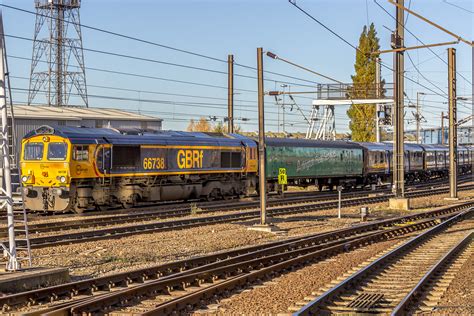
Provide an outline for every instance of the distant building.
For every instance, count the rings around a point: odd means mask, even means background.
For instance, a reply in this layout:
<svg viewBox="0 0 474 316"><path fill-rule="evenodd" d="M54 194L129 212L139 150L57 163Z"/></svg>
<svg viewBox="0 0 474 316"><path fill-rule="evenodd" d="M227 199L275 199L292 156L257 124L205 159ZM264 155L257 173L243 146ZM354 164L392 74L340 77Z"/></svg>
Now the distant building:
<svg viewBox="0 0 474 316"><path fill-rule="evenodd" d="M426 144L439 144L443 143L442 141L442 133L441 128L431 128L427 129L421 129L421 143ZM463 145L474 145L474 137L473 130L474 132L474 127L467 125L458 127L458 144ZM444 127L444 144L448 144L448 138L449 132L448 127ZM406 133L414 136L416 135L416 131L407 131Z"/></svg>

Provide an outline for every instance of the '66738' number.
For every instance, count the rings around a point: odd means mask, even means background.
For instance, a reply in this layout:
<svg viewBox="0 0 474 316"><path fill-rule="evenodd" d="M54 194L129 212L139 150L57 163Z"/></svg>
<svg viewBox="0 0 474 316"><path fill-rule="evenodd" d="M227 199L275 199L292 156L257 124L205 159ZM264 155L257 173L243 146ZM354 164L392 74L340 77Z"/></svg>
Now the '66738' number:
<svg viewBox="0 0 474 316"><path fill-rule="evenodd" d="M144 158L143 163L143 168L146 170L160 169L164 169L165 167L165 165L164 158L152 157L148 158Z"/></svg>

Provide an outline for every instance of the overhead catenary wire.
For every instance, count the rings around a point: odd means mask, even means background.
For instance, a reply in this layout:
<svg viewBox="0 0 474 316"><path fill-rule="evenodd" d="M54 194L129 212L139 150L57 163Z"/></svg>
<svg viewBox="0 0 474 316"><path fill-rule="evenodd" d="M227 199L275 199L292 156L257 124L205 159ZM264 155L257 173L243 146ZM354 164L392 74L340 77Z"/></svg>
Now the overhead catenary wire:
<svg viewBox="0 0 474 316"><path fill-rule="evenodd" d="M151 79L170 82L186 84L207 87L227 90L229 87L202 83L196 82L186 81L173 79L169 78L138 74L129 72L124 72L107 69L98 68L90 67L85 67L86 70L122 75L126 76L130 76L147 79ZM30 61L30 58L13 55L9 55L6 57L15 59L26 60ZM247 92L252 93L257 93L256 90L243 89L239 88L234 88L235 91ZM303 96L298 96L298 98L301 98L313 100L314 98L307 97ZM285 83L280 81L275 81L278 83ZM44 62L43 60L39 62Z"/></svg>
<svg viewBox="0 0 474 316"><path fill-rule="evenodd" d="M397 22L396 18L381 5L376 1L378 0L374 0L374 3L380 8L388 15ZM440 57L440 55L435 52L431 47L427 47L428 50L432 53L446 65L448 65L448 62L444 59ZM421 39L407 28L405 26L405 30L423 45L427 45ZM465 78L462 74L457 71L456 73L467 82L472 85L472 83L469 79Z"/></svg>
<svg viewBox="0 0 474 316"><path fill-rule="evenodd" d="M164 81L185 84L213 88L223 89L227 90L229 87L216 85L197 82L187 81L155 76L139 74L128 72L117 71L108 69L97 68L91 67L85 67L86 70L96 71L101 72L129 76L146 79L150 79ZM7 55L8 58L18 59L31 61L31 58L22 57L13 55ZM245 92L256 93L256 90L242 89L238 88L234 88L234 90L239 91Z"/></svg>
<svg viewBox="0 0 474 316"><path fill-rule="evenodd" d="M88 82L88 87L105 89L109 90L126 91L139 93L150 94L164 95L171 96L185 97L194 98L204 99L221 100L227 100L227 98L222 98L211 96L195 95L187 94L167 93L169 92L152 91L144 89L135 89L120 87L116 87L99 85L89 84ZM251 103L255 103L257 100L249 100L235 99L235 101L242 102ZM27 77L15 76L9 76L12 78L26 80L31 80Z"/></svg>
<svg viewBox="0 0 474 316"><path fill-rule="evenodd" d="M89 48L75 46L71 45L64 44L62 46L77 49L81 49L84 51L111 56L135 60L159 64L176 67L206 72L224 75L228 76L227 72L214 69L194 66L183 64L175 63L154 59L113 52ZM313 83L312 85L304 84L293 82L282 81L269 78L264 78L265 81L269 81L273 82L275 81L284 83L296 86L313 87L319 83L307 80L307 82ZM4 34L5 37L34 42L34 39L29 38L21 36L9 34ZM238 74L234 73L234 76L248 79L257 80L257 77L253 76Z"/></svg>
<svg viewBox="0 0 474 316"><path fill-rule="evenodd" d="M107 95L90 94L90 97L93 98L114 101L140 102L147 103L156 104L173 105L188 106L193 107L198 106L202 108L216 109L225 110L228 104L222 103L193 102L182 101L166 100L153 99L124 97ZM240 104L236 104L235 107L243 110L257 113L257 109L256 106L244 105ZM23 93L27 93L28 89L24 88L14 87L11 90ZM41 90L37 93L44 94L49 93L45 90ZM286 112L290 115L300 116L296 113ZM79 94L75 93L71 93L71 96L79 96ZM278 113L269 111L266 113L272 114L276 114ZM198 115L202 115L202 113Z"/></svg>
<svg viewBox="0 0 474 316"><path fill-rule="evenodd" d="M356 50L357 51L361 51L357 47L345 39L340 35L324 24L317 19L309 13L299 6L297 5L295 0L288 0L290 4L291 4L303 13L312 20L319 24L320 25L345 43ZM427 90L432 92L442 97L444 97L425 85L422 84L404 75L404 78L413 83L426 89ZM393 72L393 68L392 68L384 63L381 63L381 66L388 69Z"/></svg>
<svg viewBox="0 0 474 316"><path fill-rule="evenodd" d="M67 20L61 20L64 22L92 30L115 36L139 42L175 51L219 62L227 63L227 60L195 52L188 50L182 49L159 43L120 33L80 23ZM301 81L310 82L314 82L303 78L300 78L293 76L272 71L264 70L264 72L270 74L292 79ZM37 16L39 13L28 10L13 6L2 4L0 6L10 9L19 11L33 15ZM245 68L249 69L256 70L256 67L250 66L235 62L234 65ZM40 14L40 16L47 17L47 16Z"/></svg>

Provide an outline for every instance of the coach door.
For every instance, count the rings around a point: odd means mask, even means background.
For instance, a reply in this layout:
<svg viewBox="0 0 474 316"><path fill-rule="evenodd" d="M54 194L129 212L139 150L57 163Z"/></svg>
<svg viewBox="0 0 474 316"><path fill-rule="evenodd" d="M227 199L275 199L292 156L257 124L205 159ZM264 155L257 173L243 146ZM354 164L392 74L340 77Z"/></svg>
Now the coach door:
<svg viewBox="0 0 474 316"><path fill-rule="evenodd" d="M110 171L112 167L112 150L110 145L100 145L98 148L96 155L96 159L97 167L98 171L105 176L105 175L110 174Z"/></svg>

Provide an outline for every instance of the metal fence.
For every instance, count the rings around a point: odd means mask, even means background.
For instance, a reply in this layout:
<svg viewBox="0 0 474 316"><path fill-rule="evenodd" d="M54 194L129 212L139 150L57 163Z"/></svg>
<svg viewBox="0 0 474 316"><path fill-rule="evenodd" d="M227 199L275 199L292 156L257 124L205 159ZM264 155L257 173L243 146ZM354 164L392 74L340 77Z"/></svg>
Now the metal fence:
<svg viewBox="0 0 474 316"><path fill-rule="evenodd" d="M354 99L360 99L393 98L393 83L383 83L379 84L318 84L317 86L316 99L329 100Z"/></svg>

